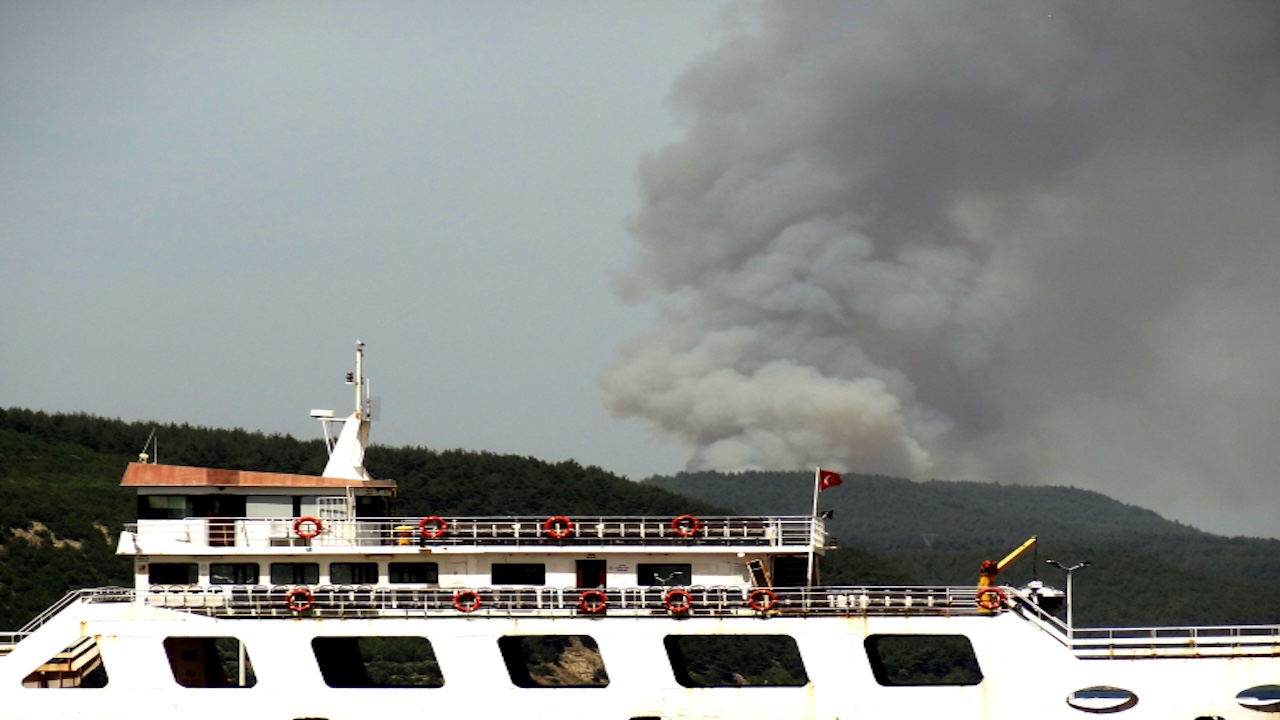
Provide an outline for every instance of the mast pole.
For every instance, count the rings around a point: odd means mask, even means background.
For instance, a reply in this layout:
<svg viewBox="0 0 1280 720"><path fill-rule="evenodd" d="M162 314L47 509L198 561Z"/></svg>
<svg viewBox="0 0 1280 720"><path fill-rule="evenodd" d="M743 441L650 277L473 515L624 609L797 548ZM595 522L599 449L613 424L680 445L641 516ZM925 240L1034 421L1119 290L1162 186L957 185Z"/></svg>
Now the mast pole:
<svg viewBox="0 0 1280 720"><path fill-rule="evenodd" d="M358 417L363 418L364 414L362 362L364 343L358 340L356 342L356 364L354 377L355 395L355 411Z"/></svg>

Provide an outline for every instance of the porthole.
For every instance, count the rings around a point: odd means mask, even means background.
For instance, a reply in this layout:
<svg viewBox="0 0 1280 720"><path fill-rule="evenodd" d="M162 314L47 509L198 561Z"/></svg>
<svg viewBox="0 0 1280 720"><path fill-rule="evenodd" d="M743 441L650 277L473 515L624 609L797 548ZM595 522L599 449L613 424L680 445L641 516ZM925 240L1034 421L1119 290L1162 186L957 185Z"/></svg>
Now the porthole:
<svg viewBox="0 0 1280 720"><path fill-rule="evenodd" d="M1280 685L1273 684L1251 687L1239 693L1236 697L1237 702L1243 707L1257 711L1271 713L1280 713Z"/></svg>
<svg viewBox="0 0 1280 720"><path fill-rule="evenodd" d="M1081 711L1098 714L1115 713L1134 707L1138 701L1137 695L1125 689L1107 686L1093 686L1072 692L1066 699L1067 704L1073 708Z"/></svg>

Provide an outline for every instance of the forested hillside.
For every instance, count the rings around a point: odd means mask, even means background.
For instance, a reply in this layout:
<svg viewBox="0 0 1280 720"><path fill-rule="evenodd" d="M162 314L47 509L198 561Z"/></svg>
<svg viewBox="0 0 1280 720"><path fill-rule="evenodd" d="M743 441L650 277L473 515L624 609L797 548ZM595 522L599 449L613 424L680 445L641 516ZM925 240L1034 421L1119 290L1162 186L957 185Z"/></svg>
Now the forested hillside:
<svg viewBox="0 0 1280 720"><path fill-rule="evenodd" d="M1017 585L1035 578L1062 588L1065 575L1044 562L1052 558L1067 566L1086 559L1092 564L1075 576L1077 623L1087 624L1280 623L1280 540L1220 537L1166 520L1147 509L1126 505L1098 493L1071 488L940 481L916 482L898 478L845 474L844 484L820 493L820 509L834 512L827 526L841 545L869 552L919 583L974 584L982 559L999 559L1033 535L1040 538L1035 552L1025 556L1000 578ZM734 512L806 514L812 509L813 474L755 472L728 474L710 472L651 478L646 483L733 508ZM826 581L838 580L828 571Z"/></svg>
<svg viewBox="0 0 1280 720"><path fill-rule="evenodd" d="M825 557L820 569L824 582L974 584L981 559L998 558L1033 534L1042 538L1037 556L1028 555L1001 579L1017 584L1036 576L1059 587L1063 576L1043 563L1049 557L1068 563L1090 558L1094 565L1076 575L1078 624L1280 623L1280 542L1214 536L1163 520L1153 513L1079 490L944 482L916 483L892 478L846 475L845 485L823 493L821 508L836 511L829 525L842 546ZM0 629L15 629L72 588L131 583L129 559L113 554L122 524L135 520L133 495L117 486L124 469L156 430L161 463L318 475L326 458L322 441L233 430L126 422L77 414L52 414L13 408L0 411ZM811 473L685 474L636 484L600 469L571 462L549 463L526 457L412 447L372 446L365 462L375 476L399 481L401 514L411 517L439 514L717 514L732 511L754 514L807 514L811 506Z"/></svg>

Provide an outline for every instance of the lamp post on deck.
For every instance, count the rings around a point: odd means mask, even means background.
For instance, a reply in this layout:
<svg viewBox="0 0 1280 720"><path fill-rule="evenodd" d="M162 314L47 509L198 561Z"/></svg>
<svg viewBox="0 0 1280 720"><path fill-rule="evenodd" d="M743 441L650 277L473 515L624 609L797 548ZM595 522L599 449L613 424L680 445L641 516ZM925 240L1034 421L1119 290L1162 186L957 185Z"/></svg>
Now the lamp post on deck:
<svg viewBox="0 0 1280 720"><path fill-rule="evenodd" d="M1069 567L1064 566L1056 561L1049 558L1046 563L1054 566L1066 572L1066 621L1068 632L1069 641L1073 641L1074 633L1073 615L1072 611L1073 595L1073 584L1072 580L1074 571L1090 566L1090 560L1081 561Z"/></svg>

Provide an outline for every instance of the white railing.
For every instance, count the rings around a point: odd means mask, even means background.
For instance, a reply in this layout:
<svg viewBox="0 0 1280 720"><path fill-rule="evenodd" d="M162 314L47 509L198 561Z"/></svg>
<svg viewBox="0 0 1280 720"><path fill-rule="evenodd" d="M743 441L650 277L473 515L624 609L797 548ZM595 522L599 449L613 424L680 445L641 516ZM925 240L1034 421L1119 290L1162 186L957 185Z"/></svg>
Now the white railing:
<svg viewBox="0 0 1280 720"><path fill-rule="evenodd" d="M982 612L975 603L975 587L873 587L757 588L719 586L602 588L594 589L540 587L483 587L466 589L429 587L391 588L368 585L211 586L187 585L153 585L144 600L147 605L180 609L219 616L412 617L467 614L477 616L562 616L607 614L636 616L831 615L854 616L883 615L970 615ZM590 610L603 603L601 613ZM678 609L688 603L688 612Z"/></svg>
<svg viewBox="0 0 1280 720"><path fill-rule="evenodd" d="M1078 657L1090 659L1124 659L1142 657L1280 656L1280 625L1254 625L1250 626L1203 626L1128 628L1077 628L1072 633L1071 648Z"/></svg>
<svg viewBox="0 0 1280 720"><path fill-rule="evenodd" d="M827 542L822 520L805 516L669 518L614 516L594 516L561 518L506 516L484 517L442 516L423 526L424 518L373 518L319 521L319 532L310 538L317 525L294 518L195 518L164 520L143 520L125 527L134 534L140 551L153 554L180 544L195 547L234 547L257 548L302 546L342 549L396 546L497 546L533 549L559 545L648 546L682 546L697 545L807 548L812 536L820 548Z"/></svg>
<svg viewBox="0 0 1280 720"><path fill-rule="evenodd" d="M1280 625L1131 627L1121 628L1071 628L1059 618L1040 607L1031 592L1004 587L1016 611L1026 619L1048 631L1079 658L1086 659L1126 659L1155 657L1280 656Z"/></svg>
<svg viewBox="0 0 1280 720"><path fill-rule="evenodd" d="M70 591L40 614L28 622L16 632L8 633L0 633L0 646L15 644L42 626L68 606L80 600L88 602L132 602L135 597L135 589L119 587L106 587L75 590Z"/></svg>

